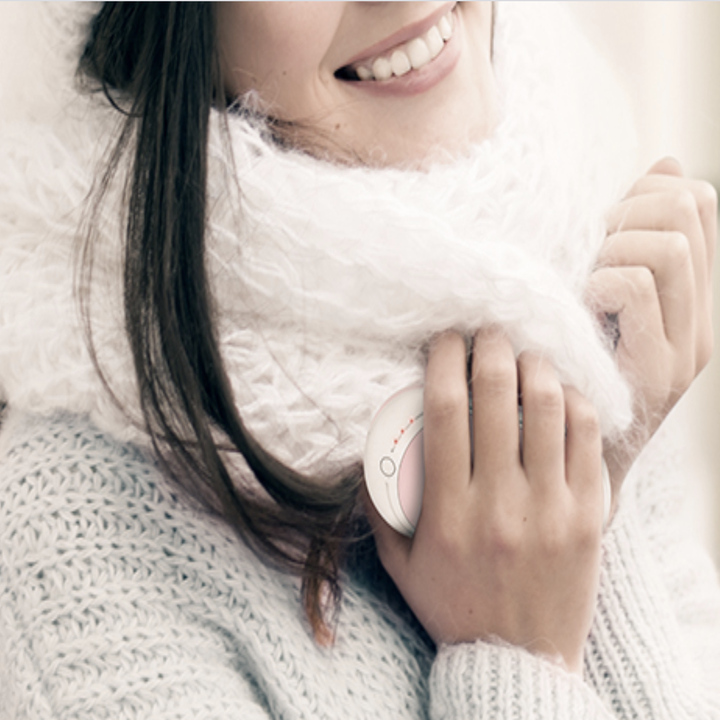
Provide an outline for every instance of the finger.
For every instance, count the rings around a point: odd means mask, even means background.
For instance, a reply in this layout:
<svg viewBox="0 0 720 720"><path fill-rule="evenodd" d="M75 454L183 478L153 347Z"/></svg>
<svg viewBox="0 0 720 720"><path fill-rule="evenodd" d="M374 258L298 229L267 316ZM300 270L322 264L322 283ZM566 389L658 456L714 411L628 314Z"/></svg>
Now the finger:
<svg viewBox="0 0 720 720"><path fill-rule="evenodd" d="M711 288L708 260L708 251L694 197L687 189L681 192L668 192L639 196L625 201L617 207L610 225L622 226L627 230L651 230L680 232L687 237L689 244L696 290L695 299L697 309L695 338L697 344L692 346L699 366L703 365L709 352L708 348L712 325Z"/></svg>
<svg viewBox="0 0 720 720"><path fill-rule="evenodd" d="M668 346L665 335L661 310L653 275L646 266L635 267L601 268L590 276L587 287L587 299L589 306L598 313L618 315L619 341L616 352L619 367L622 371L631 373L635 365L641 366L646 377L631 379L643 384L653 377L663 377L667 374L662 369L668 361Z"/></svg>
<svg viewBox="0 0 720 720"><path fill-rule="evenodd" d="M434 343L428 358L424 396L424 443L425 485L423 497L423 515L430 511L439 510L461 497L469 482L471 471L471 459L467 375L467 353L464 339L458 333L448 332L439 337Z"/></svg>
<svg viewBox="0 0 720 720"><path fill-rule="evenodd" d="M379 557L384 567L397 583L401 578L409 558L412 540L396 531L381 517L369 496L364 486L361 490L361 501L374 536Z"/></svg>
<svg viewBox="0 0 720 720"><path fill-rule="evenodd" d="M615 206L608 215L607 230L609 235L622 231L639 230L679 231L691 238L703 239L703 232L695 197L689 189L685 188L679 191L666 190L629 197ZM697 244L704 247L704 241Z"/></svg>
<svg viewBox="0 0 720 720"><path fill-rule="evenodd" d="M627 199L615 206L609 215L607 229L609 235L624 231L639 230L674 231L684 233L690 242L694 270L698 279L709 278L709 258L714 251L715 239L715 220L710 221L709 231L713 236L707 240L695 197L689 189L685 188L679 191L667 190L634 196ZM698 288L707 288L707 283L698 284Z"/></svg>
<svg viewBox="0 0 720 720"><path fill-rule="evenodd" d="M518 364L523 410L523 465L528 481L542 489L548 490L557 489L565 480L565 405L562 388L554 369L549 362L541 357L528 353L523 353L519 359Z"/></svg>
<svg viewBox="0 0 720 720"><path fill-rule="evenodd" d="M680 177L683 177L683 170L681 165L677 159L671 156L667 156L659 160L652 165L647 172L645 176L656 174Z"/></svg>
<svg viewBox="0 0 720 720"><path fill-rule="evenodd" d="M702 226L706 249L708 274L711 274L717 240L717 226L718 204L717 190L711 184L702 180L690 179L669 175L654 174L644 176L637 181L629 193L626 199L643 195L670 191L674 192L689 191L694 196L700 220Z"/></svg>
<svg viewBox="0 0 720 720"><path fill-rule="evenodd" d="M598 521L602 522L603 510L603 494L601 468L602 460L602 441L597 413L593 405L574 388L564 387L566 425L567 429L565 457L567 482L578 502L587 507L597 508Z"/></svg>
<svg viewBox="0 0 720 720"><path fill-rule="evenodd" d="M675 232L630 231L609 236L600 257L600 263L605 267L645 266L652 272L660 305L665 337L677 349L694 348L696 325L696 288L689 244L685 235Z"/></svg>
<svg viewBox="0 0 720 720"><path fill-rule="evenodd" d="M489 486L505 474L510 467L516 467L520 465L518 405L518 382L515 354L508 339L496 329L486 328L477 333L474 342L472 378L474 458L473 477L483 479Z"/></svg>

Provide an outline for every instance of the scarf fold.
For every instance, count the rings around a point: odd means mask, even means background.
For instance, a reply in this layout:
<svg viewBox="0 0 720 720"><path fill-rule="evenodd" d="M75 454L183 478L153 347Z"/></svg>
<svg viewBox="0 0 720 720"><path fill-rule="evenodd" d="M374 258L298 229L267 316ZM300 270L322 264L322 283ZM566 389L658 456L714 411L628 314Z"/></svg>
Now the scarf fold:
<svg viewBox="0 0 720 720"><path fill-rule="evenodd" d="M219 118L214 116L210 147L208 266L217 303L220 343L241 416L257 439L280 460L317 478L361 459L368 427L376 410L394 391L423 379L426 342L449 327L467 335L490 322L505 329L517 354L528 349L550 357L562 382L579 388L597 407L605 436L621 432L631 422L631 397L596 321L584 305L583 292L605 235L604 216L629 184L634 140L625 96L561 10L541 2L497 6L493 62L500 94L501 121L492 136L463 157L425 172L343 167L276 147L242 116L229 116L230 158ZM60 409L89 414L101 427L124 439L145 440L115 407L99 380L86 351L73 290L74 253L84 200L118 119L111 110L75 96L62 120L9 133L0 151L0 396L16 407L45 413ZM121 213L117 206L103 209L91 312L100 360L115 393L134 417L139 415L131 361L122 328ZM235 205L230 187L236 181L242 198Z"/></svg>

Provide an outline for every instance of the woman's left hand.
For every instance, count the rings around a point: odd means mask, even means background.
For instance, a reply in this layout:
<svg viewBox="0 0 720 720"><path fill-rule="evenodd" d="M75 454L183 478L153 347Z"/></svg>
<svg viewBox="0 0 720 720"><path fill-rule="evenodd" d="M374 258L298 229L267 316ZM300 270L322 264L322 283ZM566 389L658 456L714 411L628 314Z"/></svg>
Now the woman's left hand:
<svg viewBox="0 0 720 720"><path fill-rule="evenodd" d="M633 187L627 197L612 209L608 223L608 236L600 256L598 269L592 274L588 286L588 301L599 315L617 316L618 330L617 358L620 369L631 384L634 394L634 426L630 440L605 448L605 457L612 481L614 499L632 463L668 413L710 359L713 344L711 272L717 232L717 195L713 187L706 182L684 178L678 162L665 158L656 164Z"/></svg>

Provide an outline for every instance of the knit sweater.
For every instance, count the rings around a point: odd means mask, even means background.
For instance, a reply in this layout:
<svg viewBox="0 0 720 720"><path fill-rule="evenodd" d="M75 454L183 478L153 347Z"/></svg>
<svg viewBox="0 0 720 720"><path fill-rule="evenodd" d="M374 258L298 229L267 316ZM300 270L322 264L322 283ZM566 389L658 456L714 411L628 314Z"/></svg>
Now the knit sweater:
<svg viewBox="0 0 720 720"><path fill-rule="evenodd" d="M179 498L144 452L101 433L82 417L64 415L42 418L10 412L2 431L0 494L0 719L5 720L60 718L284 718L425 718L471 720L530 718L644 718L651 719L720 718L720 593L711 564L692 543L680 542L671 514L678 502L666 480L670 459L637 472L626 487L621 506L604 538L601 581L595 620L586 646L584 680L523 649L488 641L433 648L369 554L347 570L333 646L317 646L302 616L298 581L261 563L223 525Z"/></svg>

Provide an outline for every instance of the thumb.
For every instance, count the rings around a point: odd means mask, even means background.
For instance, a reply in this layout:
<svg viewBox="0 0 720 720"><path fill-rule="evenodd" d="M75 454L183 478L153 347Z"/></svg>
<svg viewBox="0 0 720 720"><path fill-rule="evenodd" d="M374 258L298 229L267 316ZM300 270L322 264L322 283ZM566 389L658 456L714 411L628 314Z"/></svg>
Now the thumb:
<svg viewBox="0 0 720 720"><path fill-rule="evenodd" d="M678 177L683 177L684 174L681 166L678 160L672 157L668 156L657 161L650 167L647 173L649 175L653 174L670 175Z"/></svg>
<svg viewBox="0 0 720 720"><path fill-rule="evenodd" d="M407 565L411 547L412 540L393 529L380 515L374 505L364 485L361 491L361 498L367 518L372 529L380 559L386 570L397 583Z"/></svg>

